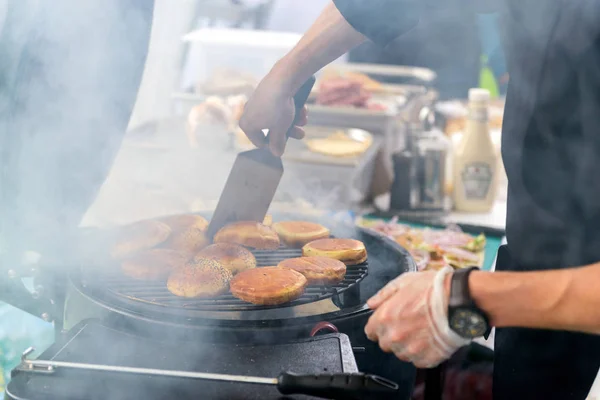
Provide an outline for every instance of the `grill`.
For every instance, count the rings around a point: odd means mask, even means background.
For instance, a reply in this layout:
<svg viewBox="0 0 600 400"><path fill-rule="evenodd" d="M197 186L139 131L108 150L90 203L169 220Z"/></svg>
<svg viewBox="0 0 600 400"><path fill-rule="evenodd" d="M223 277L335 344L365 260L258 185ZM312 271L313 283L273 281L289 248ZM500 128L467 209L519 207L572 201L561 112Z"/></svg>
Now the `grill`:
<svg viewBox="0 0 600 400"><path fill-rule="evenodd" d="M349 266L344 280L335 286L310 286L301 298L278 307L266 309L242 302L227 294L211 300L183 299L169 293L164 282L154 284L126 279L116 264L107 258L110 239L104 237L104 231L91 231L78 238L66 265L71 265L62 282L55 283L62 291L53 300L58 311L54 315L64 317L56 323L58 337L71 341L63 332L71 332L81 338L80 328L92 319L111 329L122 332L126 342L92 334L89 341L79 348L66 347L67 361L120 365L118 357L137 363L143 355L148 357L150 367L181 370L191 361L190 370L218 372L213 360L220 360L225 372L237 372L249 375L261 374L257 368L268 367L278 371L292 361L307 359L311 368L327 365L323 363L335 353L328 349L316 357L303 346L297 345L297 353L285 350L275 353L276 346L303 342L318 328L333 324L342 333L346 334L356 350L354 357L360 370L388 377L407 389L406 399L415 378L414 366L399 362L393 355L382 353L376 345L365 338L364 327L371 313L365 302L388 282L402 273L416 270L414 263L406 251L392 240L370 231L334 221L323 216L318 219L300 215L272 215L275 220L303 220L320 222L329 228L334 236L358 239L365 244L369 256L368 264ZM84 386L86 382L102 382L102 388L113 388L110 398L132 398L131 393L117 385L113 386L100 376L90 375L89 379L70 378L62 380L62 374L36 375L35 382L25 373L19 381L13 380L11 390L19 382L27 392L41 388L43 398L53 398L48 394L58 388L80 389L87 396L76 395L72 399L80 399L99 391ZM149 389L156 379L142 380L137 377L127 389L136 388L135 397L146 390L149 398L195 398L199 392L203 398L236 398L220 390L212 397L204 383L191 397L178 392L165 396L158 395L165 386ZM300 249L282 247L275 251L254 251L258 266L269 266L300 255ZM257 357L234 353L231 358L216 355L212 345L234 351L244 346L264 346L257 351L267 359L257 364ZM243 387L239 398L249 398L250 388ZM190 346L197 346L208 362L193 352ZM173 344L174 351L160 346L167 342ZM30 399L40 397L20 395L13 398ZM53 348L63 349L62 340ZM180 382L168 388L181 388ZM244 364L239 361L248 358L251 362ZM257 393L254 398L269 398ZM236 385L226 385L233 390ZM48 271L58 270L49 266ZM59 395L54 398L69 398ZM54 359L49 353L47 359Z"/></svg>
<svg viewBox="0 0 600 400"><path fill-rule="evenodd" d="M104 238L102 231L88 235L88 247L98 251L84 250L85 259L79 260L80 268L75 268L70 272L63 326L66 330L92 315L114 324L122 325L138 334L161 337L165 334L192 338L202 334L216 341L239 341L248 340L254 343L266 341L278 341L306 336L317 322L327 321L335 324L344 331L358 329L361 333L370 312L365 302L392 279L404 272L416 270L414 264L408 253L391 240L376 233L322 216L274 214L273 220L301 220L318 222L330 228L333 237L358 239L364 243L369 257L367 263L348 267L343 281L331 286L310 285L299 299L277 306L259 306L241 301L228 294L210 299L190 299L178 297L169 292L164 282L151 283L133 280L123 275L118 264L106 258L105 245L110 245L110 238ZM276 265L283 260L300 256L301 249L281 247L274 251L254 251L258 267Z"/></svg>
<svg viewBox="0 0 600 400"><path fill-rule="evenodd" d="M152 282L140 281L128 278L117 272L105 274L95 274L85 279L84 284L103 288L113 295L136 301L164 307L203 311L249 311L262 310L281 307L279 306L265 306L250 304L236 298L229 293L208 299L193 299L178 297L169 292L164 282ZM347 266L347 271L343 280L335 285L314 285L308 286L302 296L295 300L284 304L286 308L331 298L335 303L340 304L340 295L350 289L343 300L346 304L353 298L357 298L359 287L356 285L368 275L368 264L366 262L355 266ZM298 257L302 255L301 249L282 247L275 251L257 250L253 251L258 267L273 266L286 259Z"/></svg>

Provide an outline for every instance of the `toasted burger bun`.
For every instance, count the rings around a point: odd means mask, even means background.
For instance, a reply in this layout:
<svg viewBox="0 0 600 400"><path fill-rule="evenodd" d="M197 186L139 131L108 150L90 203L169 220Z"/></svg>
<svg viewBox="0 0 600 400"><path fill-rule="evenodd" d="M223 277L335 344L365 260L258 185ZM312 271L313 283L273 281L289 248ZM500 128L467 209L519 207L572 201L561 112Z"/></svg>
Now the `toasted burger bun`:
<svg viewBox="0 0 600 400"><path fill-rule="evenodd" d="M321 239L313 241L305 245L302 249L303 256L321 256L336 259L341 261L348 265L355 265L363 263L367 260L367 252L363 243L357 240L351 239L345 239L330 238L326 239Z"/></svg>
<svg viewBox="0 0 600 400"><path fill-rule="evenodd" d="M149 220L138 222L119 228L116 235L116 240L111 252L112 256L116 258L124 258L132 255L139 251L152 248L166 241L169 237L171 233L171 229L166 224L156 221Z"/></svg>
<svg viewBox="0 0 600 400"><path fill-rule="evenodd" d="M273 224L273 220L271 215L267 214L264 219L263 222L263 224L267 226L271 226Z"/></svg>
<svg viewBox="0 0 600 400"><path fill-rule="evenodd" d="M231 292L235 297L247 302L259 305L279 305L293 300L301 296L304 291L307 281L303 275L293 270L284 268L274 267L262 267L247 270L242 272L235 276L231 282Z"/></svg>
<svg viewBox="0 0 600 400"><path fill-rule="evenodd" d="M234 275L242 271L256 267L256 260L253 254L247 249L239 245L226 243L217 243L209 246L200 251L196 257L196 259L206 258L218 261L224 268L228 270Z"/></svg>
<svg viewBox="0 0 600 400"><path fill-rule="evenodd" d="M158 220L169 225L173 233L170 238L166 241L162 247L188 253L192 255L208 245L209 242L205 234L208 224L207 220L200 216L191 214L184 214L165 217Z"/></svg>
<svg viewBox="0 0 600 400"><path fill-rule="evenodd" d="M205 247L210 244L205 232L206 231L201 230L196 227L190 227L180 232L172 234L172 237L161 247L172 249L178 251L187 253L192 256Z"/></svg>
<svg viewBox="0 0 600 400"><path fill-rule="evenodd" d="M189 298L207 298L214 297L227 292L232 275L229 271L222 267L217 261L208 259L196 259L181 268L174 270L170 275L167 282L167 287L170 292L177 296Z"/></svg>
<svg viewBox="0 0 600 400"><path fill-rule="evenodd" d="M257 249L273 250L278 248L280 244L278 236L274 229L261 223L250 221L241 221L226 226L220 229L216 234L214 238L214 243L227 243L236 244Z"/></svg>
<svg viewBox="0 0 600 400"><path fill-rule="evenodd" d="M330 258L317 256L311 257L303 257L287 259L279 263L277 267L292 269L304 275L309 285L314 284L331 284L339 282L343 280L347 269L345 264L338 260Z"/></svg>
<svg viewBox="0 0 600 400"><path fill-rule="evenodd" d="M160 218L157 220L166 224L174 231L181 231L192 226L194 226L201 230L206 230L208 226L208 221L201 216L193 214L183 214L179 215L174 215Z"/></svg>
<svg viewBox="0 0 600 400"><path fill-rule="evenodd" d="M319 224L310 222L298 221L284 221L273 224L273 228L279 236L281 240L288 246L293 247L300 247L314 240L329 237L330 233L329 229Z"/></svg>
<svg viewBox="0 0 600 400"><path fill-rule="evenodd" d="M172 271L185 265L189 258L185 253L178 252L174 250L157 248L155 249L144 250L122 261L121 267L124 274L132 278L142 280L166 280Z"/></svg>

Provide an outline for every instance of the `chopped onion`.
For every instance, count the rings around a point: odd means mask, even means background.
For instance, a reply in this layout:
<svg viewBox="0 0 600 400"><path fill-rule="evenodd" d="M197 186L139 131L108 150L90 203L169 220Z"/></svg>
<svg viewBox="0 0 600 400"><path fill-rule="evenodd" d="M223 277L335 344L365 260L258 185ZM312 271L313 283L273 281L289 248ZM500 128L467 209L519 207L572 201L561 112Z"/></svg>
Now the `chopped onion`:
<svg viewBox="0 0 600 400"><path fill-rule="evenodd" d="M476 262L480 260L478 255L463 249L455 247L440 247L446 254L446 256L453 256L459 260L463 261Z"/></svg>
<svg viewBox="0 0 600 400"><path fill-rule="evenodd" d="M458 225L450 225L445 229L442 230L427 228L422 229L414 228L404 224L398 223L398 217L396 216L387 221L378 221L368 228L397 241L398 238L408 234L414 241L408 240L404 245L410 253L415 261L418 270L433 269L439 268L459 262L473 263L477 263L481 260L479 255L464 249L474 238L468 234L463 232ZM440 260L431 258L437 253L441 256ZM421 248L414 248L417 246Z"/></svg>
<svg viewBox="0 0 600 400"><path fill-rule="evenodd" d="M448 226L447 224L446 230L454 232L463 232L461 228L456 224L449 224Z"/></svg>
<svg viewBox="0 0 600 400"><path fill-rule="evenodd" d="M410 252L416 264L417 268L418 271L422 271L426 269L431 259L430 260L430 255L428 252L421 250L412 250Z"/></svg>

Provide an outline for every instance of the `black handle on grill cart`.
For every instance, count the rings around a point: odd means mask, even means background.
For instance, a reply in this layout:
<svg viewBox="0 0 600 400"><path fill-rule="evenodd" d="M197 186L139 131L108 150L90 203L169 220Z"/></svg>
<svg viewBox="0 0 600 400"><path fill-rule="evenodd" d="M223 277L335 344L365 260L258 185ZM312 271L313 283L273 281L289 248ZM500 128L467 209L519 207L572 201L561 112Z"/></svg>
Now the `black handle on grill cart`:
<svg viewBox="0 0 600 400"><path fill-rule="evenodd" d="M283 395L302 394L331 399L375 399L390 398L389 396L397 395L400 387L394 382L384 378L374 375L358 373L321 374L311 375L301 375L288 372L279 374L277 388Z"/></svg>

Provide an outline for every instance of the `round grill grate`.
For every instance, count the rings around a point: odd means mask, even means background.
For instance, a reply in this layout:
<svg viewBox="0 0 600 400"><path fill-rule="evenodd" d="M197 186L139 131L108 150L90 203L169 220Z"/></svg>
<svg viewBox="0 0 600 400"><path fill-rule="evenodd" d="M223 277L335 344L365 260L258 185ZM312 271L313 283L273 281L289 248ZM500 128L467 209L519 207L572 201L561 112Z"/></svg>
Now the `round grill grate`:
<svg viewBox="0 0 600 400"><path fill-rule="evenodd" d="M178 297L169 292L164 282L152 282L135 280L124 276L118 272L96 275L92 279L88 279L86 284L103 289L117 296L140 302L164 307L202 311L252 311L284 307L291 307L327 299L338 295L355 286L368 275L368 261L361 264L347 267L346 275L342 281L334 285L310 285L298 299L278 306L264 306L250 304L236 298L229 293L208 299L198 299ZM273 251L257 250L253 251L257 261L257 267L275 266L283 260L302 256L301 249L282 247Z"/></svg>

